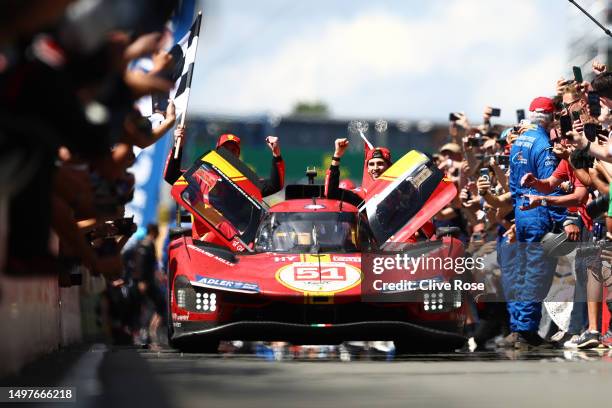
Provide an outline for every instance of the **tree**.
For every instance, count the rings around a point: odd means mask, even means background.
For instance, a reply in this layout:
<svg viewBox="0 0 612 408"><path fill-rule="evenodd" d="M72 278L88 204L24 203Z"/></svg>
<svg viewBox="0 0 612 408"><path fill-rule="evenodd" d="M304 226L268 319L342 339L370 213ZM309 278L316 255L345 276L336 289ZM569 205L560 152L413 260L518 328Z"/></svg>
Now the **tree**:
<svg viewBox="0 0 612 408"><path fill-rule="evenodd" d="M328 117L330 114L329 109L326 103L320 101L310 102L298 101L294 106L292 111L292 115L303 115L307 116Z"/></svg>

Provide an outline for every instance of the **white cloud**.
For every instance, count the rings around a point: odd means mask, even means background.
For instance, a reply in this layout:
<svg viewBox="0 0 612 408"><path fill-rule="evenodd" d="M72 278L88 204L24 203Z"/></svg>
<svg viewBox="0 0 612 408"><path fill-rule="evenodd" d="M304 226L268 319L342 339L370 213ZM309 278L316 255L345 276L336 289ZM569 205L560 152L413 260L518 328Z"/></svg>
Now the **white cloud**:
<svg viewBox="0 0 612 408"><path fill-rule="evenodd" d="M403 17L389 10L368 8L351 19L333 18L316 25L307 31L287 32L276 42L270 44L266 54L232 62L221 66L200 68L204 78L195 88L199 97L195 97L192 106L195 110L247 113L270 111L286 113L297 100L322 100L328 102L334 112L344 115L406 116L405 112L412 112L410 116L444 117L451 106L462 107L468 112L480 112L485 103L496 104L508 112L526 104L535 91L551 90L560 71L563 59L555 34L547 31L549 27L542 23L543 3L531 0L500 1L462 0L434 1L429 12L418 17ZM443 103L435 103L429 95L433 94L444 99ZM423 99L431 99L429 104L422 104Z"/></svg>

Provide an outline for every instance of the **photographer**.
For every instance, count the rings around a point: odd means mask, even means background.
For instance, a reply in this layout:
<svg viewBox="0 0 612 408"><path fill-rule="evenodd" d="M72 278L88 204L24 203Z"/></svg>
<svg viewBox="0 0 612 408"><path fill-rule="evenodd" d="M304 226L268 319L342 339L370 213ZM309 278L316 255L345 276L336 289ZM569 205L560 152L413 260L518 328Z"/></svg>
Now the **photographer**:
<svg viewBox="0 0 612 408"><path fill-rule="evenodd" d="M600 117L604 122L610 119L609 115L612 108L612 72L603 72L596 76L590 86L599 97L602 113ZM578 149L583 149L596 158L608 162L612 162L612 151L609 143L602 144L593 142L596 140L589 140L585 134L579 131L573 131L571 136ZM591 106L587 106L590 114Z"/></svg>

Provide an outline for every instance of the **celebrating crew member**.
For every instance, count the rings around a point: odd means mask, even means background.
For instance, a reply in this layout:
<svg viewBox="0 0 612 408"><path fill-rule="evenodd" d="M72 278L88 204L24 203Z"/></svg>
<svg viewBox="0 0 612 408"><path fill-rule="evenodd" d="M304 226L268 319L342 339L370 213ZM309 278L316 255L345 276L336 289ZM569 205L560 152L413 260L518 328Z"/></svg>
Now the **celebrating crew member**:
<svg viewBox="0 0 612 408"><path fill-rule="evenodd" d="M268 136L265 141L273 154L271 174L269 179L260 179L262 197L264 197L274 194L282 189L284 184L285 170L285 164L282 158L278 138L274 136ZM175 143L167 158L164 174L164 178L169 184L173 184L185 172L180 167L182 156L182 148L185 138L185 128L182 126L178 126L174 133ZM217 151L222 148L230 152L234 157L239 158L240 154L240 138L232 134L224 134L219 137L216 146ZM194 220L192 230L193 237L208 242L219 243L215 235L211 233L209 227Z"/></svg>
<svg viewBox="0 0 612 408"><path fill-rule="evenodd" d="M372 183L382 175L392 164L390 150L384 147L377 147L367 151L364 163L364 176L362 182L362 186L351 189L363 199ZM338 190L340 182L340 172L339 167L341 158L344 154L349 144L349 140L346 138L335 139L335 149L331 164L326 174L326 196Z"/></svg>
<svg viewBox="0 0 612 408"><path fill-rule="evenodd" d="M262 186L261 194L264 197L274 194L282 189L284 185L285 171L285 164L281 154L280 145L277 137L269 135L266 139L266 143L272 152L273 157L271 171L269 179L259 179ZM179 125L174 132L175 143L167 158L164 174L164 179L171 185L175 183L185 170L180 169L182 155L183 145L185 138L185 128ZM238 159L240 155L240 138L232 134L222 134L219 138L216 145L216 149L224 148L230 152Z"/></svg>
<svg viewBox="0 0 612 408"><path fill-rule="evenodd" d="M382 147L376 147L371 149L367 149L364 162L364 169L362 183L360 187L349 189L363 199L376 180L392 165L391 154L388 148ZM339 166L341 158L344 154L349 144L349 140L346 138L335 139L335 148L330 167L326 174L325 186L326 196L334 196L340 188L340 173ZM434 231L434 227L432 222L428 222L414 235L413 240L415 240L420 236L432 237Z"/></svg>

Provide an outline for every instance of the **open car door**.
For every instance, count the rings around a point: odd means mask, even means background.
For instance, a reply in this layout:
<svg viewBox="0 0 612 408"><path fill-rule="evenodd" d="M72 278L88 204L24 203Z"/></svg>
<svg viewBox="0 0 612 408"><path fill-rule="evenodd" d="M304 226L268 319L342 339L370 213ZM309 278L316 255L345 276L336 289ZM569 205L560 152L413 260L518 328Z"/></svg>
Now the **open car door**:
<svg viewBox="0 0 612 408"><path fill-rule="evenodd" d="M406 242L430 219L452 201L458 192L455 186L435 165L426 155L417 151L411 151L385 171L372 185L359 209L360 213L365 214L375 237L379 243L381 248L391 247L390 243L401 243Z"/></svg>
<svg viewBox="0 0 612 408"><path fill-rule="evenodd" d="M206 153L187 171L173 185L171 193L174 199L182 206L192 213L195 222L203 223L217 239L231 249L238 252L252 252L252 245L261 220L268 211L268 207L263 201L257 176L244 164L223 149L217 151L210 151Z"/></svg>

